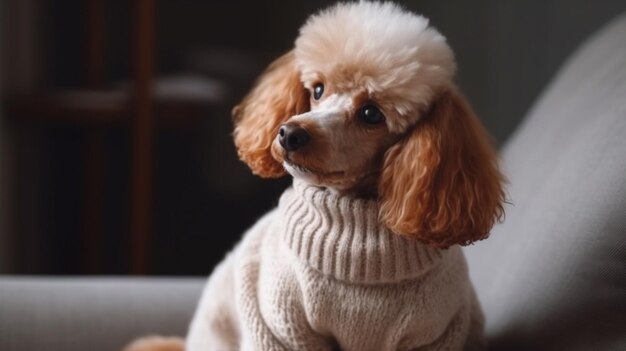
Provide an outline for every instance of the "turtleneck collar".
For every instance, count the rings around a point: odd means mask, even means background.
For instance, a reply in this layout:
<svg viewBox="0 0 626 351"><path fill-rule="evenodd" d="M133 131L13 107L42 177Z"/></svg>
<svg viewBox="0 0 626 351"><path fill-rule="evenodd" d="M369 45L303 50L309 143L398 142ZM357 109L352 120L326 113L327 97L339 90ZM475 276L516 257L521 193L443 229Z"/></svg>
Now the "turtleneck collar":
<svg viewBox="0 0 626 351"><path fill-rule="evenodd" d="M280 200L279 209L281 215L283 239L291 251L301 260L323 274L339 280L357 283L385 283L417 278L427 272L447 254L447 250L442 250L425 245L416 240L392 233L378 222L378 206L376 201L343 196L326 189L314 186L295 179L292 187L285 191Z"/></svg>

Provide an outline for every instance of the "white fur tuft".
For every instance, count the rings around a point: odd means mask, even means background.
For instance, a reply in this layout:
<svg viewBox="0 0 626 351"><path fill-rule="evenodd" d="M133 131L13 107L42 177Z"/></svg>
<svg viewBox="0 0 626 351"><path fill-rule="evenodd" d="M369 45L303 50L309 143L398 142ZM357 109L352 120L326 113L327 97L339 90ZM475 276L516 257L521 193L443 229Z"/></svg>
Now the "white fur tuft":
<svg viewBox="0 0 626 351"><path fill-rule="evenodd" d="M328 77L334 70L352 68L354 80L371 94L381 94L385 96L384 101L392 100L382 108L395 110L402 118L388 121L389 129L395 132L401 132L416 122L420 115L430 104L435 94L444 87L451 83L456 68L452 51L441 34L429 25L428 19L404 10L396 4L385 2L360 2L358 3L341 3L310 17L301 30L295 45L295 55L305 86L309 87L322 77Z"/></svg>

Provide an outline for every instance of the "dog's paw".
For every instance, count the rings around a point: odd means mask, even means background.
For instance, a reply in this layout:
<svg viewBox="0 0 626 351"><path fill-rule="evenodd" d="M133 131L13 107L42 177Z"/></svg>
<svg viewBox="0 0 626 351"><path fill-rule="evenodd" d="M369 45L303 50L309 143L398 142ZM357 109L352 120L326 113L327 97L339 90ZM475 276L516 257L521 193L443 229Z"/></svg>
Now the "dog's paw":
<svg viewBox="0 0 626 351"><path fill-rule="evenodd" d="M152 336L147 336L134 341L123 349L122 351L185 351L185 343L182 338L174 337Z"/></svg>

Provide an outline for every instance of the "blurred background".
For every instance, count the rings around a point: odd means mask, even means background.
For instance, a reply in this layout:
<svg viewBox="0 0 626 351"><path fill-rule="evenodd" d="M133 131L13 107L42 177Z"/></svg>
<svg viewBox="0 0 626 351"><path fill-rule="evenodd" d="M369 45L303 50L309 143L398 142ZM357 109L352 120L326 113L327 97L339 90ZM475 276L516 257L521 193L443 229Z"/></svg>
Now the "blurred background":
<svg viewBox="0 0 626 351"><path fill-rule="evenodd" d="M248 90L257 75L273 58L290 49L301 25L308 15L334 1L91 0L0 0L0 274L111 274L206 275L258 217L274 205L290 180L257 180L238 159L231 140L230 110ZM498 144L502 146L565 58L584 38L626 8L624 0L579 0L511 1L414 0L401 2L405 7L425 15L448 39L456 53L459 66L458 82Z"/></svg>

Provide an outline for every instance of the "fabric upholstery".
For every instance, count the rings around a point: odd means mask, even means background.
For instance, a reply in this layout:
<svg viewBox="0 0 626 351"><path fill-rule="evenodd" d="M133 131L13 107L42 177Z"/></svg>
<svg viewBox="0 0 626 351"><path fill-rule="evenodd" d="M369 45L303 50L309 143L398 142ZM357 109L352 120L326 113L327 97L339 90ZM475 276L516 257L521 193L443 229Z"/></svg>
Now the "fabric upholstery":
<svg viewBox="0 0 626 351"><path fill-rule="evenodd" d="M487 332L494 350L626 350L626 14L619 17L587 41L567 62L536 104L503 151L504 168L510 182L508 189L510 202L505 222L495 227L490 238L466 249L472 277L487 319Z"/></svg>
<svg viewBox="0 0 626 351"><path fill-rule="evenodd" d="M28 351L47 350L70 351L115 351L137 337L153 333L184 336L202 289L205 279L162 279L118 278L114 279L64 278L21 278L0 276L0 351Z"/></svg>

